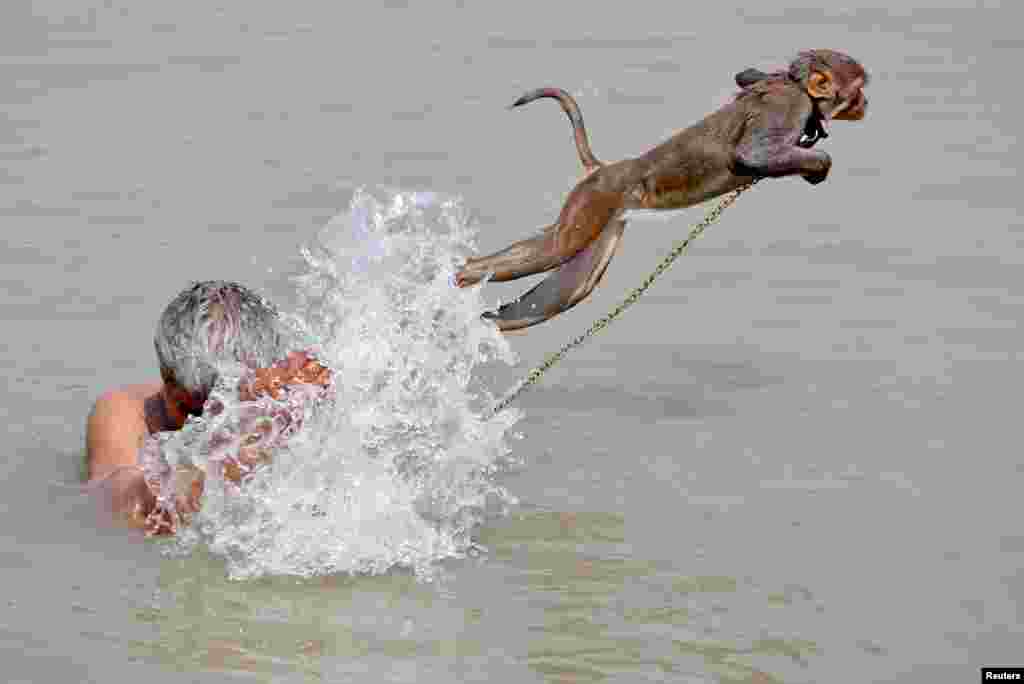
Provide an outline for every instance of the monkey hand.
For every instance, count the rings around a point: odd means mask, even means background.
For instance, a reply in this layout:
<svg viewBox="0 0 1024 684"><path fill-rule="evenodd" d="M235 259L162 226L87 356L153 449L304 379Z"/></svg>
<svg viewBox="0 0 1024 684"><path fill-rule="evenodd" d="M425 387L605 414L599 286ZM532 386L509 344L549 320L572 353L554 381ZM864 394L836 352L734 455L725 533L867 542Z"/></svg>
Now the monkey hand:
<svg viewBox="0 0 1024 684"><path fill-rule="evenodd" d="M830 170L832 163L830 156L822 152L823 156L821 159L820 168L803 174L804 179L809 183L813 185L817 185L826 180Z"/></svg>
<svg viewBox="0 0 1024 684"><path fill-rule="evenodd" d="M828 173L827 169L826 171L810 173L806 174L803 176L806 181L812 185L816 185L826 180Z"/></svg>

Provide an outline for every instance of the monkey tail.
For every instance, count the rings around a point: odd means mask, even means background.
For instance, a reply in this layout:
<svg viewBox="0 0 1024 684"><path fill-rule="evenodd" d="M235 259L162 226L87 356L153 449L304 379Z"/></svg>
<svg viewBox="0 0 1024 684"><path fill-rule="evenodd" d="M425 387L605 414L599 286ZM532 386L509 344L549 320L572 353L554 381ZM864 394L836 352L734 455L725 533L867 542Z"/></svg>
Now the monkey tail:
<svg viewBox="0 0 1024 684"><path fill-rule="evenodd" d="M568 117L573 128L576 147L581 161L585 169L588 173L604 164L595 157L590 147L588 137L579 107L573 97L567 91L557 88L541 88L526 93L512 104L510 108L521 106L541 98L551 98L557 100Z"/></svg>

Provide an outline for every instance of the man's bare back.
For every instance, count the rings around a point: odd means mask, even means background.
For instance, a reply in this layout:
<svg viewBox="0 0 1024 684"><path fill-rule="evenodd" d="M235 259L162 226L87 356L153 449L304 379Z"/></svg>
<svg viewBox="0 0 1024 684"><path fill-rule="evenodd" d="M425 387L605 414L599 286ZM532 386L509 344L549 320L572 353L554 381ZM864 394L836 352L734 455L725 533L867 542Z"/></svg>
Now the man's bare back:
<svg viewBox="0 0 1024 684"><path fill-rule="evenodd" d="M146 481L138 459L139 452L148 437L157 433L181 429L189 414L201 415L203 408L195 399L172 383L159 382L126 386L106 393L98 399L88 419L86 441L90 482L107 481L112 510L132 525L142 527L154 533L172 532L174 526L167 521L153 520L151 516L157 503L151 484ZM326 387L331 381L331 372L307 352L292 352L271 367L254 369L254 381L239 388L241 400L254 400L263 394L277 397L284 386L305 384ZM177 509L185 513L198 511L201 500L203 477L199 474L189 495L177 497ZM237 469L225 471L230 479L239 479L242 474ZM240 452L237 461L243 464L255 458Z"/></svg>

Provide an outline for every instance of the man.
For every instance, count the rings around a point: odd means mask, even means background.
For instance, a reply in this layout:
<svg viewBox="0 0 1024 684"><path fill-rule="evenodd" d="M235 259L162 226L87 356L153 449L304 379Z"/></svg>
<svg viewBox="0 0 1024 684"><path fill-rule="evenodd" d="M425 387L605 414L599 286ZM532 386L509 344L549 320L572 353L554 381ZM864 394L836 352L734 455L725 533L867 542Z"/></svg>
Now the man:
<svg viewBox="0 0 1024 684"><path fill-rule="evenodd" d="M107 392L97 400L88 418L86 435L88 471L90 482L103 480L110 504L116 513L129 515L137 522L144 521L155 504L155 498L146 483L138 463L138 452L147 436L154 433L181 429L189 415L201 415L204 404L218 378L218 366L225 363L241 363L252 368L269 368L275 360L285 356L285 343L277 312L271 304L241 285L223 281L198 282L181 292L166 308L157 325L155 344L162 382L133 385ZM199 491L191 500L178 502L186 510L197 511Z"/></svg>

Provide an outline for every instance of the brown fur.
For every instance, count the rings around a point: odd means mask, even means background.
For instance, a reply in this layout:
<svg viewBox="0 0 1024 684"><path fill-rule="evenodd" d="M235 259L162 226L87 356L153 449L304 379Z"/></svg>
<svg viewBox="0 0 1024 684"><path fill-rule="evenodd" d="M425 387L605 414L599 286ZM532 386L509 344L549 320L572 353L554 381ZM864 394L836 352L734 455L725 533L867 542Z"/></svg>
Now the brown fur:
<svg viewBox="0 0 1024 684"><path fill-rule="evenodd" d="M580 158L587 173L568 195L556 223L537 236L516 243L490 256L469 259L455 279L460 288L489 277L500 282L558 268L555 286L534 288L521 299L489 315L504 330L526 327L544 321L583 300L599 280L620 240L603 240L604 255L581 254L630 209L681 209L714 198L749 183L756 177L802 176L813 185L826 180L832 160L824 151L811 149L818 140L828 136L821 121L833 118L856 120L863 118L867 102L862 90L869 77L854 59L831 50L801 52L788 69L769 74L752 69L737 74L736 80L742 89L735 100L638 157L607 164L599 162L592 152L577 104L565 91L553 88L539 89L521 97L514 107L544 97L556 99L570 118ZM585 272L575 260L578 255L599 272Z"/></svg>

